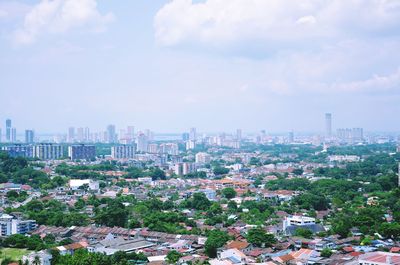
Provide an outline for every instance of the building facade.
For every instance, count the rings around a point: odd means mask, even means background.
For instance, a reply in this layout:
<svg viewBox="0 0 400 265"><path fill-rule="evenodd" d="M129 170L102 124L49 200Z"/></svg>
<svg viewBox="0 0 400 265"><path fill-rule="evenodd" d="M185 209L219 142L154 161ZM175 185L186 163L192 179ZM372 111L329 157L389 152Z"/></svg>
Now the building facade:
<svg viewBox="0 0 400 265"><path fill-rule="evenodd" d="M88 160L92 159L96 157L96 147L93 145L89 145L82 144L78 145L73 145L68 147L68 156L69 156L71 160L78 160L76 159Z"/></svg>

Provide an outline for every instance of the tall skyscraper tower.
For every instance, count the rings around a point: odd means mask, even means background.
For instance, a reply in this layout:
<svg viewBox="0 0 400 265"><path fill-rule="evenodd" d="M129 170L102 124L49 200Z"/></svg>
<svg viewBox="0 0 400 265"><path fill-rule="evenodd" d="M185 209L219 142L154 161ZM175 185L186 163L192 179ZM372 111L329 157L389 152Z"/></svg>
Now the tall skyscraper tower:
<svg viewBox="0 0 400 265"><path fill-rule="evenodd" d="M78 129L77 127L77 141L81 143L84 142L84 129L83 127L79 127Z"/></svg>
<svg viewBox="0 0 400 265"><path fill-rule="evenodd" d="M197 137L196 130L196 128L192 127L194 128L190 128L189 140L191 140L195 141Z"/></svg>
<svg viewBox="0 0 400 265"><path fill-rule="evenodd" d="M139 133L138 137L137 138L137 150L141 152L147 152L148 150L148 140L147 136L143 133Z"/></svg>
<svg viewBox="0 0 400 265"><path fill-rule="evenodd" d="M115 125L108 125L107 128L107 142L110 143L115 143L117 140Z"/></svg>
<svg viewBox="0 0 400 265"><path fill-rule="evenodd" d="M127 129L127 133L128 139L130 143L134 142L135 134L135 127L133 126L128 126Z"/></svg>
<svg viewBox="0 0 400 265"><path fill-rule="evenodd" d="M25 130L25 142L28 143L33 143L34 141L34 131L32 130Z"/></svg>
<svg viewBox="0 0 400 265"><path fill-rule="evenodd" d="M242 130L241 129L237 129L236 132L236 140L241 141L242 139Z"/></svg>
<svg viewBox="0 0 400 265"><path fill-rule="evenodd" d="M11 131L11 142L15 143L17 140L17 133L16 128L12 128Z"/></svg>
<svg viewBox="0 0 400 265"><path fill-rule="evenodd" d="M332 138L332 114L330 113L326 113L325 115L326 131L326 137L330 138L331 136Z"/></svg>
<svg viewBox="0 0 400 265"><path fill-rule="evenodd" d="M6 122L6 141L9 142L11 141L11 131L12 123L11 119L7 119Z"/></svg>
<svg viewBox="0 0 400 265"><path fill-rule="evenodd" d="M69 143L73 143L75 140L75 128L73 127L69 127L68 131L67 140Z"/></svg>

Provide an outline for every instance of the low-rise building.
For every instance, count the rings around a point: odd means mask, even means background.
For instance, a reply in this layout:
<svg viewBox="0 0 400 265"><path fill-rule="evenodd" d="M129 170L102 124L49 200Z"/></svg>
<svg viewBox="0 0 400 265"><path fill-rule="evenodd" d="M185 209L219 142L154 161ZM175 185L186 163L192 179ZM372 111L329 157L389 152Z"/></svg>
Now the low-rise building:
<svg viewBox="0 0 400 265"><path fill-rule="evenodd" d="M19 219L11 215L7 214L2 214L0 217L0 235L3 236L7 236L15 234L26 234L36 229L37 225L35 220L25 220Z"/></svg>

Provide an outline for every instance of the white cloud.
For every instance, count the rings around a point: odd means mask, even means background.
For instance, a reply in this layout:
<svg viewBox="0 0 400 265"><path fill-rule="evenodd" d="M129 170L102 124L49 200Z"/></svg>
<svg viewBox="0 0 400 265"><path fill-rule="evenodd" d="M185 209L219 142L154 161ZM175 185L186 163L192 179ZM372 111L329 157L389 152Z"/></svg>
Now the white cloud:
<svg viewBox="0 0 400 265"><path fill-rule="evenodd" d="M378 75L376 74L369 78L364 80L355 81L344 83L335 83L330 85L330 89L333 91L340 92L344 91L349 92L370 91L377 92L381 92L393 90L400 90L400 67L397 71L388 75Z"/></svg>
<svg viewBox="0 0 400 265"><path fill-rule="evenodd" d="M329 1L321 0L305 0L301 1L283 0L207 0L195 4L190 0L173 0L160 9L155 17L154 22L156 40L162 45L171 46L188 43L199 43L207 45L224 45L239 42L264 41L268 46L276 42L278 46L283 43L296 45L296 42L303 42L309 40L314 42L318 39L340 39L356 33L368 35L381 33L390 34L390 31L397 31L400 26L400 1L394 0L333 0Z"/></svg>
<svg viewBox="0 0 400 265"><path fill-rule="evenodd" d="M32 8L25 16L23 26L14 32L14 41L18 44L28 44L34 42L41 34L48 33L61 33L66 32L74 28L87 27L93 31L103 31L108 23L113 20L114 17L112 13L108 13L103 16L97 9L97 4L96 0L41 0L41 2L34 6Z"/></svg>

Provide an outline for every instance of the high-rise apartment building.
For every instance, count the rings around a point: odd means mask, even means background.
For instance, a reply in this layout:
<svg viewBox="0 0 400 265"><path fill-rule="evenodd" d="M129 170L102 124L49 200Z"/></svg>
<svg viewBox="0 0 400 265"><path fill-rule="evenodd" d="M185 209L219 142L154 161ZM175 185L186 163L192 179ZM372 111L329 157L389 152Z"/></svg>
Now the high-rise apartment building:
<svg viewBox="0 0 400 265"><path fill-rule="evenodd" d="M146 135L142 133L140 133L137 138L137 150L140 152L147 152L148 150L148 139Z"/></svg>
<svg viewBox="0 0 400 265"><path fill-rule="evenodd" d="M84 128L80 127L76 129L78 130L77 131L76 140L81 143L84 142Z"/></svg>
<svg viewBox="0 0 400 265"><path fill-rule="evenodd" d="M34 145L33 156L38 158L42 160L50 160L59 159L63 157L63 146L49 143L46 143L42 144Z"/></svg>
<svg viewBox="0 0 400 265"><path fill-rule="evenodd" d="M127 129L127 140L131 143L133 143L135 138L135 127L133 126L128 126Z"/></svg>
<svg viewBox="0 0 400 265"><path fill-rule="evenodd" d="M160 153L165 154L174 155L178 155L179 153L179 148L177 143L163 143L161 144L160 145Z"/></svg>
<svg viewBox="0 0 400 265"><path fill-rule="evenodd" d="M175 164L174 169L174 173L177 175L181 176L186 175L190 173L196 172L196 165L193 163L183 162L185 163L179 163Z"/></svg>
<svg viewBox="0 0 400 265"><path fill-rule="evenodd" d="M33 143L34 141L34 131L32 130L25 130L25 143Z"/></svg>
<svg viewBox="0 0 400 265"><path fill-rule="evenodd" d="M241 141L242 139L242 130L241 129L237 129L236 132L236 140Z"/></svg>
<svg viewBox="0 0 400 265"><path fill-rule="evenodd" d="M189 139L189 133L183 133L182 136L182 140L184 141L188 141Z"/></svg>
<svg viewBox="0 0 400 265"><path fill-rule="evenodd" d="M190 140L186 142L186 150L191 150L196 148L196 141L192 140Z"/></svg>
<svg viewBox="0 0 400 265"><path fill-rule="evenodd" d="M195 155L195 159L196 163L205 164L207 164L211 162L211 155L207 154L209 153L200 152Z"/></svg>
<svg viewBox="0 0 400 265"><path fill-rule="evenodd" d="M135 146L133 145L117 145L111 147L111 157L114 159L130 159L134 158L135 152Z"/></svg>
<svg viewBox="0 0 400 265"><path fill-rule="evenodd" d="M360 142L364 140L363 128L353 128L352 131L352 138L353 142Z"/></svg>
<svg viewBox="0 0 400 265"><path fill-rule="evenodd" d="M342 128L337 130L337 138L342 142L349 143L353 143L360 142L364 141L363 128Z"/></svg>
<svg viewBox="0 0 400 265"><path fill-rule="evenodd" d="M332 136L332 114L330 113L326 113L325 115L326 131L326 137L331 138Z"/></svg>
<svg viewBox="0 0 400 265"><path fill-rule="evenodd" d="M11 119L7 119L6 122L6 140L7 142L11 142L11 131L12 123Z"/></svg>
<svg viewBox="0 0 400 265"><path fill-rule="evenodd" d="M107 128L107 142L110 143L115 143L117 142L117 138L115 125L108 125Z"/></svg>
<svg viewBox="0 0 400 265"><path fill-rule="evenodd" d="M90 133L90 129L87 127L85 127L84 132L84 142L91 142L92 138L91 140Z"/></svg>
<svg viewBox="0 0 400 265"><path fill-rule="evenodd" d="M196 128L192 127L194 128L190 128L189 139L189 140L196 141L197 137Z"/></svg>
<svg viewBox="0 0 400 265"><path fill-rule="evenodd" d="M33 156L33 147L32 145L28 145L17 144L13 145L5 146L2 147L2 151L4 151L11 157L21 157L32 158Z"/></svg>
<svg viewBox="0 0 400 265"><path fill-rule="evenodd" d="M150 143L152 144L148 144L148 152L154 154L158 153L159 152L159 148L158 144L154 143Z"/></svg>
<svg viewBox="0 0 400 265"><path fill-rule="evenodd" d="M68 147L68 156L69 156L71 160L87 160L94 159L96 156L96 147L93 145L89 145L82 144L78 145L72 145Z"/></svg>
<svg viewBox="0 0 400 265"><path fill-rule="evenodd" d="M71 143L75 142L75 128L73 127L69 127L68 131L67 140L70 144Z"/></svg>
<svg viewBox="0 0 400 265"><path fill-rule="evenodd" d="M11 142L15 143L17 140L17 132L16 128L12 128L11 131Z"/></svg>

